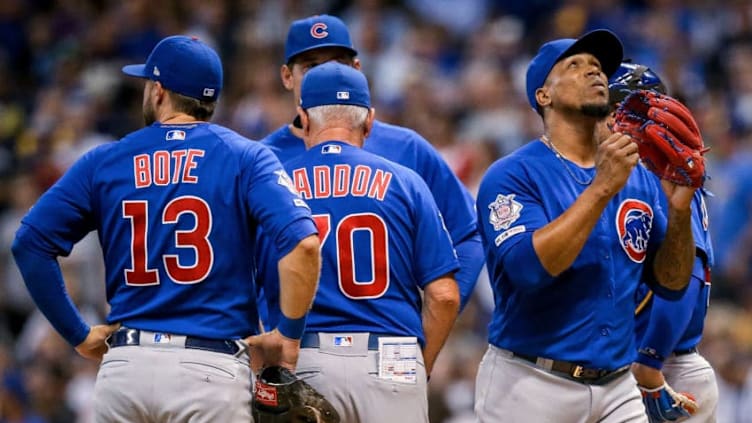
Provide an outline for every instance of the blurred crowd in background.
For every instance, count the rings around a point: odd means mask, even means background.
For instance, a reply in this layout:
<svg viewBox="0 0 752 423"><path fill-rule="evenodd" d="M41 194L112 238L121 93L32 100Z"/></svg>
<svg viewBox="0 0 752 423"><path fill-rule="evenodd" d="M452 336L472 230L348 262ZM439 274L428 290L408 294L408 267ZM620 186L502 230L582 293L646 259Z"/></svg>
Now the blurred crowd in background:
<svg viewBox="0 0 752 423"><path fill-rule="evenodd" d="M81 154L97 144L111 142L142 126L142 82L120 74L122 64L142 63L155 44L166 35L195 35L218 49L225 65L225 86L214 121L256 140L293 119L292 95L284 90L279 79L287 27L292 20L321 12L340 16L349 26L365 73L369 78L379 119L413 128L433 143L473 194L487 165L542 133L541 121L524 99L526 65L541 43L553 38L576 37L590 29L605 27L615 31L624 42L626 57L655 69L673 94L692 108L709 146L709 205L715 250L711 304L701 350L718 372L721 394L719 422L752 422L752 105L752 3L748 0L367 0L346 1L248 0L1 0L0 5L0 422L90 422L90 401L98 364L82 360L53 330L31 301L9 251L14 233L27 209ZM486 329L493 302L484 270L473 300L460 318L434 370L429 386L431 422L472 422L474 380L478 363L487 346ZM69 292L90 323L102 322L106 311L101 254L94 233L77 245L70 257L61 260Z"/></svg>

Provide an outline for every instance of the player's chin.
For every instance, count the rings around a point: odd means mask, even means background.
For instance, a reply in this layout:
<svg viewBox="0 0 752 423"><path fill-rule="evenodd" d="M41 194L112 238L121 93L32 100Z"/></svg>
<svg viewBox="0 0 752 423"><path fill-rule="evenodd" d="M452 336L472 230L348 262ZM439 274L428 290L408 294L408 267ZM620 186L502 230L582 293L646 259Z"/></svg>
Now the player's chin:
<svg viewBox="0 0 752 423"><path fill-rule="evenodd" d="M601 119L608 117L611 113L611 108L606 98L602 100L589 102L582 105L580 109L583 115L596 118Z"/></svg>

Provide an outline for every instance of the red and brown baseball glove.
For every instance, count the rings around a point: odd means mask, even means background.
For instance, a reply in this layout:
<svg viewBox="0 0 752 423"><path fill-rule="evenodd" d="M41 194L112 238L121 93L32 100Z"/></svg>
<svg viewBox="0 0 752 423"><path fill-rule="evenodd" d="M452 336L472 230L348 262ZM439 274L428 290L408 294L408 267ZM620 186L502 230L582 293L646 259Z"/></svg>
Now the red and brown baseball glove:
<svg viewBox="0 0 752 423"><path fill-rule="evenodd" d="M646 167L661 178L680 185L698 188L702 187L706 178L705 165L703 154L709 150L704 145L697 123L689 110L676 99L653 91L637 90L628 95L616 111L614 131L630 135L638 145L641 160Z"/></svg>
<svg viewBox="0 0 752 423"><path fill-rule="evenodd" d="M252 404L252 413L255 423L340 423L340 417L331 403L310 385L285 368L278 366L272 366L262 370L256 381L254 398Z"/></svg>

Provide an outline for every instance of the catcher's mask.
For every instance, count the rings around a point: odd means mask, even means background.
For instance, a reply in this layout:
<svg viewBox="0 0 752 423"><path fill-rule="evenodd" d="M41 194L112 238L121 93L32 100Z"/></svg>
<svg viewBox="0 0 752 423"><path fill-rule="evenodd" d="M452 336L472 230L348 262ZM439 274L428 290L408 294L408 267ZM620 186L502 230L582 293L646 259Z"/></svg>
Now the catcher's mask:
<svg viewBox="0 0 752 423"><path fill-rule="evenodd" d="M622 62L617 71L610 77L608 86L610 103L615 104L621 103L630 93L636 90L650 90L665 94L667 93L666 87L656 73L646 66L629 62Z"/></svg>

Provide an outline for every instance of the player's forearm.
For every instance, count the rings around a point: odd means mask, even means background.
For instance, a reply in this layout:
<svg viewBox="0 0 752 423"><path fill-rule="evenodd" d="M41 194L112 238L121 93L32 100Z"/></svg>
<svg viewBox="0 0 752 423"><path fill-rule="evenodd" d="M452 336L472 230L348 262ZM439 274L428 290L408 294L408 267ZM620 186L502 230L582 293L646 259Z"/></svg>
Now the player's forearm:
<svg viewBox="0 0 752 423"><path fill-rule="evenodd" d="M675 349L686 329L692 316L697 299L704 282L693 277L693 280L686 292L680 299L674 301L666 300L658 296L653 296L648 323L642 339L638 339L639 350L636 362L660 370L663 366L663 362Z"/></svg>
<svg viewBox="0 0 752 423"><path fill-rule="evenodd" d="M311 306L317 288L320 270L320 246L317 234L305 238L289 253L279 260L280 296L280 308L284 316L293 319L297 319L305 316Z"/></svg>
<svg viewBox="0 0 752 423"><path fill-rule="evenodd" d="M451 275L447 275L432 282L426 286L425 291L422 315L422 321L425 340L423 355L427 373L430 375L433 365L453 326L459 312L460 300L459 290L457 284Z"/></svg>
<svg viewBox="0 0 752 423"><path fill-rule="evenodd" d="M542 265L550 275L556 276L568 269L572 264L581 251L606 206L612 197L592 186L587 188L570 207L561 215L543 227L533 233L533 245L536 253Z"/></svg>
<svg viewBox="0 0 752 423"><path fill-rule="evenodd" d="M664 240L657 251L653 266L653 271L657 282L666 288L673 290L680 290L685 288L690 279L695 253L695 246L691 229L691 210L677 210L673 208L669 208L668 226Z"/></svg>
<svg viewBox="0 0 752 423"><path fill-rule="evenodd" d="M460 312L469 301L474 289L484 262L484 253L480 236L477 232L474 235L454 245L460 267L455 275L455 279L459 287L460 295Z"/></svg>
<svg viewBox="0 0 752 423"><path fill-rule="evenodd" d="M77 346L84 340L89 332L89 327L84 321L66 291L60 267L55 256L45 252L38 247L38 239L34 239L35 235L32 230L22 225L12 246L13 255L31 296L37 306L60 335L72 346Z"/></svg>

